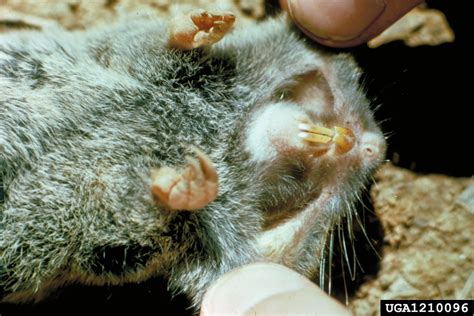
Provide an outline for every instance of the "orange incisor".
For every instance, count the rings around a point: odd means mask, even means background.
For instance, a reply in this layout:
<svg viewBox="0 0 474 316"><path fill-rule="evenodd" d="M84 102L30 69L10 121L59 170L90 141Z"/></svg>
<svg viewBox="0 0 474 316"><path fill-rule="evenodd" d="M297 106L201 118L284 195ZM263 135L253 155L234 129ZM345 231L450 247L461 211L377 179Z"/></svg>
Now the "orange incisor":
<svg viewBox="0 0 474 316"><path fill-rule="evenodd" d="M317 125L312 124L308 124L302 123L299 127L302 132L300 135L305 141L318 145L328 146L331 144L335 144L335 152L338 154L343 154L351 150L354 145L355 141L355 137L353 133L350 129L338 126L334 126L332 129Z"/></svg>

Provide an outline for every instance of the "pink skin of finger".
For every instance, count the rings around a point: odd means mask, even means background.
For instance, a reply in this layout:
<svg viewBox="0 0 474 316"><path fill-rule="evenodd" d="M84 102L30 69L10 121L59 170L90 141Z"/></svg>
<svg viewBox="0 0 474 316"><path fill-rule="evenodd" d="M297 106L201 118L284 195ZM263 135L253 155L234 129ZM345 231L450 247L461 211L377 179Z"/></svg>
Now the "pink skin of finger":
<svg viewBox="0 0 474 316"><path fill-rule="evenodd" d="M324 45L335 47L349 47L358 45L366 42L378 35L408 12L414 7L425 1L419 0L336 0L280 0L281 7L287 11L298 27L312 39Z"/></svg>
<svg viewBox="0 0 474 316"><path fill-rule="evenodd" d="M201 316L228 315L290 315L298 314L313 315L335 315L348 316L353 315L344 306L329 296L313 283L298 273L281 265L270 263L262 262L248 265L234 270L226 274L215 282L208 290L204 297L203 303L201 307Z"/></svg>

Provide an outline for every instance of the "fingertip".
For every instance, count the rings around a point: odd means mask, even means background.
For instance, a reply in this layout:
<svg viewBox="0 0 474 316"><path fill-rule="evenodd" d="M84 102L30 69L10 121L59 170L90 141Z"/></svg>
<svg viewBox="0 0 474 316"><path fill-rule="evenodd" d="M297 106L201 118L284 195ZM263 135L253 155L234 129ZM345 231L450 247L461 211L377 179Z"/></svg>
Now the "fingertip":
<svg viewBox="0 0 474 316"><path fill-rule="evenodd" d="M288 11L288 7L287 0L279 0L280 6L282 10L287 11Z"/></svg>
<svg viewBox="0 0 474 316"><path fill-rule="evenodd" d="M245 266L232 271L223 276L210 287L204 297L200 316L221 315L247 315L262 314L269 315L277 313L284 314L307 313L318 313L318 315L351 315L351 313L338 302L328 296L312 282L294 271L281 265L261 262Z"/></svg>
<svg viewBox="0 0 474 316"><path fill-rule="evenodd" d="M220 315L225 314L240 315L244 315L255 305L278 293L298 289L307 285L306 279L299 275L295 272L283 266L271 263L265 263L261 262L252 264L238 268L226 274L216 281L207 291L204 297L201 309L201 315Z"/></svg>
<svg viewBox="0 0 474 316"><path fill-rule="evenodd" d="M335 47L346 47L355 46L368 41L379 34L414 7L424 1L422 0L341 0L337 1L315 0L280 0L281 7L287 11L298 27L306 34L314 40L325 45Z"/></svg>

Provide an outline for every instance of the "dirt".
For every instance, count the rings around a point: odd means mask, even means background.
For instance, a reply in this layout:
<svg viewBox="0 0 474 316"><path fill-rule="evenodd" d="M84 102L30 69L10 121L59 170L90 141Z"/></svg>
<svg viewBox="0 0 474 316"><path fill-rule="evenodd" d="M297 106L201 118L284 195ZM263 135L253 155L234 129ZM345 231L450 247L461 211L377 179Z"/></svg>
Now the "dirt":
<svg viewBox="0 0 474 316"><path fill-rule="evenodd" d="M237 0L233 1L205 0L182 0L178 1L168 0L40 0L0 0L0 20L25 20L33 25L41 24L41 18L47 23L55 22L70 30L83 29L112 22L125 15L131 15L147 17L160 16L166 16L196 8L231 11L237 15L237 23L243 23L250 20L262 18L265 13L264 0Z"/></svg>
<svg viewBox="0 0 474 316"><path fill-rule="evenodd" d="M360 287L350 305L356 315L378 315L379 301L385 299L472 299L474 292L474 241L472 235L474 224L474 179L452 178L441 175L419 175L389 164L380 169L375 178L376 182L371 193L375 211L379 218L384 230L384 245L382 258L377 276Z"/></svg>
<svg viewBox="0 0 474 316"><path fill-rule="evenodd" d="M374 39L368 42L368 47L375 48L390 42L398 40L402 40L407 46L414 47L424 45L438 45L449 42L453 42L455 38L454 33L450 27L444 14L438 10L428 8L424 6L420 6L415 8Z"/></svg>

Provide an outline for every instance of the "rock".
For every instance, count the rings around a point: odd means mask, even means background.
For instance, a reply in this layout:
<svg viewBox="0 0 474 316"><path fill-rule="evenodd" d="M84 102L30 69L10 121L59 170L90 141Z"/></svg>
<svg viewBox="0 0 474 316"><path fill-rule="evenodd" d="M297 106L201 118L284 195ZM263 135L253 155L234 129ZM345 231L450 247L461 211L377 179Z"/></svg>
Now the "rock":
<svg viewBox="0 0 474 316"><path fill-rule="evenodd" d="M385 245L378 275L360 287L350 305L356 315L378 315L379 299L451 299L472 298L474 278L473 274L474 260L473 252L474 244L472 233L474 225L474 214L469 210L473 203L473 193L474 179L455 178L439 175L418 175L403 169L387 164L376 175L377 183L371 193L376 213L379 217L385 233Z"/></svg>

